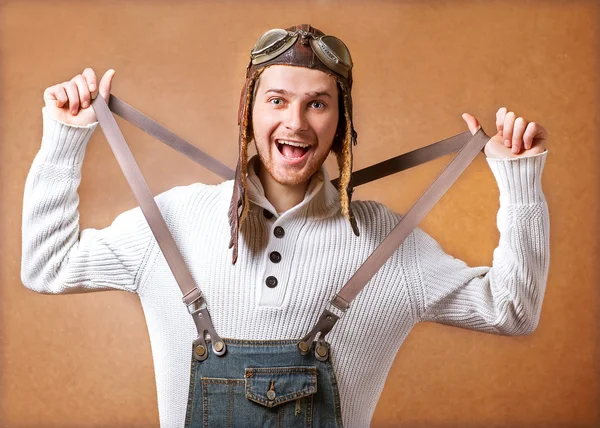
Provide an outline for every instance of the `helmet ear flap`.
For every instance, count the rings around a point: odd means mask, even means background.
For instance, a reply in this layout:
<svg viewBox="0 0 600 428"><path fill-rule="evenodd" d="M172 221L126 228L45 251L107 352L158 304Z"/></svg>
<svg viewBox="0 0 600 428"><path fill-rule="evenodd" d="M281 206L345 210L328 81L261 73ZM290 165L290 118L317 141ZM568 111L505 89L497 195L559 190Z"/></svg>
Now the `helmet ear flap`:
<svg viewBox="0 0 600 428"><path fill-rule="evenodd" d="M238 247L239 233L249 210L249 205L248 196L246 190L246 180L248 160L248 147L252 139L251 112L255 84L262 71L258 69L246 82L242 91L238 115L239 135L238 139L239 155L233 187L232 197L228 213L231 233L229 248L233 248L232 260L232 264L236 263L238 255Z"/></svg>
<svg viewBox="0 0 600 428"><path fill-rule="evenodd" d="M346 131L347 122L344 103L345 90L337 78L336 81L338 92L338 107L339 117L336 132L334 136L334 139L331 150L337 155L341 154L344 143Z"/></svg>
<svg viewBox="0 0 600 428"><path fill-rule="evenodd" d="M343 109L340 115L345 120L339 120L342 124L343 130L342 138L339 139L340 143L334 148L337 158L339 173L338 189L340 194L341 212L350 222L353 232L356 236L360 235L358 227L351 206L351 202L353 191L352 179L353 159L352 149L356 142L357 135L352 123L351 106L348 93L342 88L343 93L342 97Z"/></svg>

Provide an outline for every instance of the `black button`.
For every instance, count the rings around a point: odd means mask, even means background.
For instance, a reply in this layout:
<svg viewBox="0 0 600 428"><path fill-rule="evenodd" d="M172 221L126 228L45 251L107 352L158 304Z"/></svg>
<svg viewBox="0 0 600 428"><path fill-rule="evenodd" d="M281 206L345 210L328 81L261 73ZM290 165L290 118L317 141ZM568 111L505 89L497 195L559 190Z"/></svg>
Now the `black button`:
<svg viewBox="0 0 600 428"><path fill-rule="evenodd" d="M276 226L274 230L274 235L278 238L282 238L285 234L285 232L283 228L279 226Z"/></svg>
<svg viewBox="0 0 600 428"><path fill-rule="evenodd" d="M276 287L278 282L276 277L272 276L270 276L266 278L266 284L269 288L273 288Z"/></svg>
<svg viewBox="0 0 600 428"><path fill-rule="evenodd" d="M270 219L274 217L274 213L273 215L269 210L265 209L264 208L263 213L264 217L268 219Z"/></svg>
<svg viewBox="0 0 600 428"><path fill-rule="evenodd" d="M280 252L274 251L270 253L270 260L274 263L279 263L281 260L281 254L279 253Z"/></svg>

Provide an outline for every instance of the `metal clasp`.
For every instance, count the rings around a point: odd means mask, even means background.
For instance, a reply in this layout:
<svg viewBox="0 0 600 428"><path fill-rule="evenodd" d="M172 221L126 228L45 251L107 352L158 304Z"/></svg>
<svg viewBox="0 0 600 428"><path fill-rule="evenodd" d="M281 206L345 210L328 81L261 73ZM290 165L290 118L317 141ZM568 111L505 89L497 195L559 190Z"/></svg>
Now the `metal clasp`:
<svg viewBox="0 0 600 428"><path fill-rule="evenodd" d="M203 295L198 287L194 287L183 296L182 299L183 302L186 306L189 313L192 314L196 309L196 303L203 299ZM199 306L203 305L206 306L204 300Z"/></svg>
<svg viewBox="0 0 600 428"><path fill-rule="evenodd" d="M216 332L214 328L207 307L202 307L192 312L192 317L196 325L198 333L198 337L193 341L194 353L193 351L194 357L197 361L204 361L208 356L208 350L205 335L209 334L213 353L218 356L223 356L226 352L226 345Z"/></svg>
<svg viewBox="0 0 600 428"><path fill-rule="evenodd" d="M213 353L218 356L223 356L226 352L226 344L215 331L206 303L199 289L195 288L182 297L188 311L192 317L197 328L198 336L193 342L193 352L194 358L198 361L204 361L208 356L208 350L205 336L209 334Z"/></svg>
<svg viewBox="0 0 600 428"><path fill-rule="evenodd" d="M326 361L329 356L329 345L325 340L326 334L333 328L339 317L329 310L325 309L321 315L316 325L297 345L299 353L306 356L309 353L310 349L318 334L319 336L315 348L315 357L320 361Z"/></svg>

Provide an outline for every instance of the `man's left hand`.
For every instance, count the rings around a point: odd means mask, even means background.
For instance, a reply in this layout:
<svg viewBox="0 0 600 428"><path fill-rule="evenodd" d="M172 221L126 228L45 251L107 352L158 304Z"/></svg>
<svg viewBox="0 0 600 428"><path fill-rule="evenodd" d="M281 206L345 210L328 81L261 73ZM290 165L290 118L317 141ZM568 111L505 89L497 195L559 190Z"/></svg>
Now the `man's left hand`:
<svg viewBox="0 0 600 428"><path fill-rule="evenodd" d="M548 133L545 128L534 122L528 122L522 117L517 117L514 112L507 112L507 108L501 107L496 114L496 118L497 134L492 137L485 146L484 151L487 157L494 158L511 158L535 155L545 151ZM465 112L462 116L468 126L471 133L475 134L481 126L475 117Z"/></svg>

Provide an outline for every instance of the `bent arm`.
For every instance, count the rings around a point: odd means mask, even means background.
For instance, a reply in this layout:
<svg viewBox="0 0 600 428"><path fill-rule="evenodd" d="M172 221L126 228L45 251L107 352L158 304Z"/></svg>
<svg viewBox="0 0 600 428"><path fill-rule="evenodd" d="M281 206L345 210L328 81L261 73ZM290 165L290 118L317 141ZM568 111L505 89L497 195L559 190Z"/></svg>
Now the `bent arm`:
<svg viewBox="0 0 600 428"><path fill-rule="evenodd" d="M422 321L432 321L490 333L516 335L532 333L538 325L548 274L550 254L549 243L549 212L541 184L541 176L548 151L537 155L512 159L487 159L500 189L500 207L497 217L497 226L500 233L499 246L494 250L492 266L470 267L463 262L445 253L436 241L420 229L415 232L418 257L418 266L423 295Z"/></svg>
<svg viewBox="0 0 600 428"><path fill-rule="evenodd" d="M136 291L138 282L137 275L149 245L151 233L138 207L118 216L111 226L101 230L91 229L79 230L79 197L77 192L81 179L81 169L86 147L97 123L86 126L72 126L53 119L43 112L43 135L41 147L33 162L25 183L22 219L22 245L21 280L26 287L36 292L57 294L109 289Z"/></svg>

